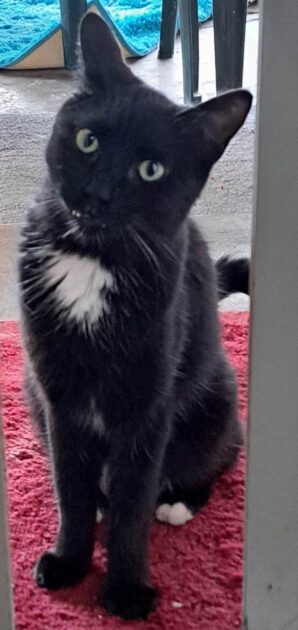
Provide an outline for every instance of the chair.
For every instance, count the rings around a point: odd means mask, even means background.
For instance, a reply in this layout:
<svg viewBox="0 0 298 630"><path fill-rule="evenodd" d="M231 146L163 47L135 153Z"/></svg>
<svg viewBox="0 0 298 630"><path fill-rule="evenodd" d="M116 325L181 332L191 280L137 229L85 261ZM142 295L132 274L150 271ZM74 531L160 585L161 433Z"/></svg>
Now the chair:
<svg viewBox="0 0 298 630"><path fill-rule="evenodd" d="M216 79L216 88L218 92L243 86L242 85L247 0L213 0L214 35L215 45ZM194 103L200 101L200 97L197 93L199 82L199 38L198 15L198 0L163 0L159 54L159 59L167 59L173 56L176 31L177 14L179 9L182 54L184 97L185 103ZM76 47L78 23L87 8L87 0L76 0L72 2L68 0L60 0L63 43L66 68L73 68L76 63Z"/></svg>
<svg viewBox="0 0 298 630"><path fill-rule="evenodd" d="M76 67L77 59L77 48L78 26L81 19L87 10L87 0L76 0L72 2L69 0L60 0L61 23L62 29L63 42L65 65L68 69L72 69Z"/></svg>
<svg viewBox="0 0 298 630"><path fill-rule="evenodd" d="M216 79L216 88L218 92L242 86L247 0L213 0L214 37L215 45ZM198 89L199 71L199 42L198 15L198 0L163 0L161 30L159 54L159 59L167 59L173 56L176 27L177 13L179 8L183 71L184 99L186 103L193 103L201 99L197 94Z"/></svg>

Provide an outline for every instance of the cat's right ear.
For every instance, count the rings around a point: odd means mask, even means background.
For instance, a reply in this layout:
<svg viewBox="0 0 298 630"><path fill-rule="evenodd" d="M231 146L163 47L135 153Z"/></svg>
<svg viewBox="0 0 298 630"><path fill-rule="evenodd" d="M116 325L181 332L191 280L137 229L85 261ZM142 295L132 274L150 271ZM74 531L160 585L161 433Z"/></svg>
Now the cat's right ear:
<svg viewBox="0 0 298 630"><path fill-rule="evenodd" d="M84 17L81 23L80 32L80 37L81 57L83 69L83 78L92 85L100 89L108 88L110 84L131 82L136 79L130 70L123 60L119 46L111 30L102 18L92 12L88 12Z"/></svg>
<svg viewBox="0 0 298 630"><path fill-rule="evenodd" d="M243 124L251 107L252 101L252 97L251 93L244 89L237 89L220 95L197 106L182 110L177 116L176 121L188 136L193 139L195 138L199 139L198 148L202 157L209 166L209 168L219 159L232 138L237 132Z"/></svg>

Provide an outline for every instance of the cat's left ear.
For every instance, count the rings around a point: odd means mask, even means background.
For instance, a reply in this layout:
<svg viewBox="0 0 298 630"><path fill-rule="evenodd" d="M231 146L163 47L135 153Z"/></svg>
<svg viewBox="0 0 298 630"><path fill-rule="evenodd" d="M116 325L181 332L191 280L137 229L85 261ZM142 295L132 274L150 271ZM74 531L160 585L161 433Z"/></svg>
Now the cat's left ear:
<svg viewBox="0 0 298 630"><path fill-rule="evenodd" d="M247 90L239 89L221 95L195 107L183 111L178 114L179 121L193 138L198 135L203 142L202 149L212 163L216 161L221 156L229 142L243 124L250 109L252 101L252 95Z"/></svg>
<svg viewBox="0 0 298 630"><path fill-rule="evenodd" d="M80 40L81 54L84 77L91 84L99 88L103 88L112 84L127 83L137 80L123 60L119 46L111 30L104 20L100 18L97 14L89 11L84 17L81 23L80 32Z"/></svg>

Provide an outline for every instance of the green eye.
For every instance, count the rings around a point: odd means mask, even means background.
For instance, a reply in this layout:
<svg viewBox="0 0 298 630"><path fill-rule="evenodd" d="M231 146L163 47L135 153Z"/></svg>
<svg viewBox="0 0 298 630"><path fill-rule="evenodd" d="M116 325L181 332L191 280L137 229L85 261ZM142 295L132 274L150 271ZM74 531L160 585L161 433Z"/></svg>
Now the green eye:
<svg viewBox="0 0 298 630"><path fill-rule="evenodd" d="M90 129L85 128L79 130L76 135L76 145L81 152L86 153L90 153L94 152L98 149L99 143L96 137Z"/></svg>
<svg viewBox="0 0 298 630"><path fill-rule="evenodd" d="M162 178L165 172L165 167L161 163L156 161L146 160L139 164L138 168L138 172L140 176L144 181L148 182L152 182L157 181Z"/></svg>

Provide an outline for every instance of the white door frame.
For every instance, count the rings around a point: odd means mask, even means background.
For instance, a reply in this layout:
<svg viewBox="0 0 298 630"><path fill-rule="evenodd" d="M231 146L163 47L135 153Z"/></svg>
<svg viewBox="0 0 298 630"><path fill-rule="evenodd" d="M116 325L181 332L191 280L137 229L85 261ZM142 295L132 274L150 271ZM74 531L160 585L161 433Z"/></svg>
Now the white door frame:
<svg viewBox="0 0 298 630"><path fill-rule="evenodd" d="M14 625L12 609L12 593L8 545L7 524L6 516L7 514L6 499L6 493L4 469L4 451L2 425L1 402L1 396L0 399L0 630L14 630Z"/></svg>
<svg viewBox="0 0 298 630"><path fill-rule="evenodd" d="M246 630L298 630L298 624L298 4L297 0L263 0L261 11L258 110L257 162L256 168L252 276L252 327L251 332L248 477L247 482L245 582L244 591L244 626Z"/></svg>

